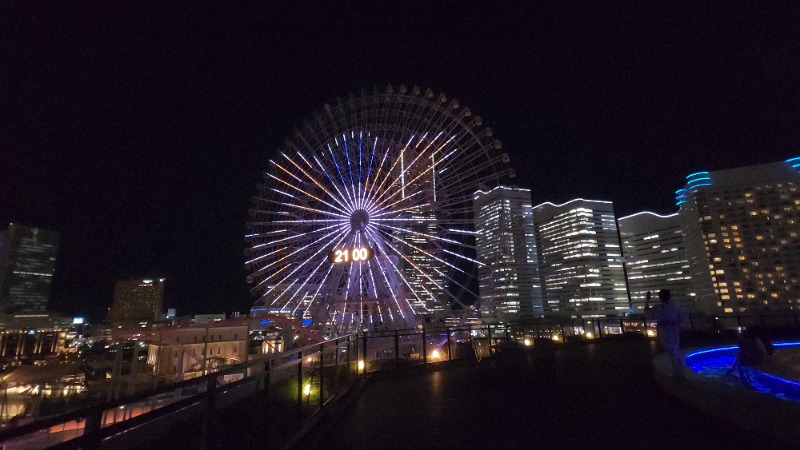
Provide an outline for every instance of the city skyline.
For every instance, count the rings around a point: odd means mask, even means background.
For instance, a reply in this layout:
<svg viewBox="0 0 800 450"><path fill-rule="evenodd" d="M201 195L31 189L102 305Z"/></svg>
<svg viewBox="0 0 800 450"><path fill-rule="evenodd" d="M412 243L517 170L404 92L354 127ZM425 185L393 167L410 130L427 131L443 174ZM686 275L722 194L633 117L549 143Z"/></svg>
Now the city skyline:
<svg viewBox="0 0 800 450"><path fill-rule="evenodd" d="M531 188L534 202L586 197L613 200L621 216L645 209L669 214L675 210L671 195L685 175L700 170L715 171L796 157L800 133L795 123L800 86L796 78L799 44L796 12L776 3L754 16L745 8L704 9L643 7L635 12L608 6L535 5L493 10L489 21L483 7L464 4L453 18L453 8L431 5L412 20L401 20L392 8L328 5L311 8L189 11L185 22L110 5L78 13L73 21L63 22L59 11L28 8L9 27L14 45L2 49L10 68L0 76L10 92L0 134L4 163L0 165L4 182L0 220L60 231L62 240L51 306L65 312L100 316L109 305L115 279L157 273L167 276L166 299L180 311L245 310L251 305L242 264L244 223L260 170L296 124L321 105L367 87L404 83L441 91L472 107L503 142L522 187ZM363 17L366 28L339 30L327 25L352 17Z"/></svg>

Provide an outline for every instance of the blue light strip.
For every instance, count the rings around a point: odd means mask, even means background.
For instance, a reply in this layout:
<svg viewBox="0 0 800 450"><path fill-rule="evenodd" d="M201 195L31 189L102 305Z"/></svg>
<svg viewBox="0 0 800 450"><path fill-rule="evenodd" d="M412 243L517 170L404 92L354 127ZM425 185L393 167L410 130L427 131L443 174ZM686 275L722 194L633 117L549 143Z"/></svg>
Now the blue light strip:
<svg viewBox="0 0 800 450"><path fill-rule="evenodd" d="M785 161L785 162L789 162L800 161L800 157L792 157L794 158L790 158Z"/></svg>
<svg viewBox="0 0 800 450"><path fill-rule="evenodd" d="M355 186L355 183L353 177L351 164L349 156L349 148L347 144L347 142L346 135L343 135L343 143L345 150L347 165L348 167L349 177L351 181L351 186Z"/></svg>
<svg viewBox="0 0 800 450"><path fill-rule="evenodd" d="M694 356L715 352L735 350L739 349L738 348L738 346L731 346L729 347L721 347L698 351L689 354L684 357L688 360L690 358Z"/></svg>
<svg viewBox="0 0 800 450"><path fill-rule="evenodd" d="M361 133L360 132L359 139L359 183L363 182L362 181L362 157L363 137Z"/></svg>
<svg viewBox="0 0 800 450"><path fill-rule="evenodd" d="M687 175L686 178L687 180L696 176L701 175L709 175L709 172L707 171L699 171L701 172L697 172Z"/></svg>
<svg viewBox="0 0 800 450"><path fill-rule="evenodd" d="M725 351L738 350L739 346L729 346L727 347L720 347L693 352L685 356L686 361L695 356L716 352L721 352ZM759 373L771 379L783 382L795 386L800 386L800 382L783 378L759 370ZM791 347L800 346L800 341L796 342L790 342L774 343L773 347Z"/></svg>

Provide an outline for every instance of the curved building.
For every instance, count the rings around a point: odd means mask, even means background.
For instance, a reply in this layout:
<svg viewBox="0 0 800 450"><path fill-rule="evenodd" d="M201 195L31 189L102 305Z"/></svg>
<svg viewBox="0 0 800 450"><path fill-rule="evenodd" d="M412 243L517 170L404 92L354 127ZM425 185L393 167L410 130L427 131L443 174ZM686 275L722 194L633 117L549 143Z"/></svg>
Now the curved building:
<svg viewBox="0 0 800 450"><path fill-rule="evenodd" d="M685 187L676 192L676 197L698 304L706 313L733 314L797 310L800 306L800 202L800 156L780 162L713 172L698 172L688 175Z"/></svg>

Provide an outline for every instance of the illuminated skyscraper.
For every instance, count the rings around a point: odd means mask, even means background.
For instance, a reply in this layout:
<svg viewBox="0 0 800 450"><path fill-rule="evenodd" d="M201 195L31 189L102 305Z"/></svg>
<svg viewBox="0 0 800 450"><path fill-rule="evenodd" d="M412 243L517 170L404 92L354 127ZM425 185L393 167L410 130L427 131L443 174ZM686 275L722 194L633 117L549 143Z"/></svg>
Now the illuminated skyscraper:
<svg viewBox="0 0 800 450"><path fill-rule="evenodd" d="M164 277L154 279L134 279L117 281L115 286L113 302L109 314L109 319L114 323L149 321L156 320L163 310L163 301Z"/></svg>
<svg viewBox="0 0 800 450"><path fill-rule="evenodd" d="M547 202L533 208L534 220L545 315L563 315L587 317L600 317L627 313L630 307L621 256L621 249L612 202L580 199L575 199L560 205Z"/></svg>
<svg viewBox="0 0 800 450"><path fill-rule="evenodd" d="M498 187L488 192L478 191L474 197L473 207L475 216L475 224L477 255L481 265L479 269L479 293L482 304L491 304L501 316L508 319L528 319L534 317L541 317L543 313L540 287L538 279L536 248L530 190L506 187Z"/></svg>
<svg viewBox="0 0 800 450"><path fill-rule="evenodd" d="M47 309L60 239L59 233L10 223L8 230L0 234L0 285L0 306L2 312L16 314L45 314Z"/></svg>
<svg viewBox="0 0 800 450"><path fill-rule="evenodd" d="M706 312L720 314L797 310L800 306L800 211L800 157L781 162L712 172L698 172L688 175L685 187L676 191L680 218L698 304Z"/></svg>
<svg viewBox="0 0 800 450"><path fill-rule="evenodd" d="M690 311L697 310L686 251L679 218L677 213L664 216L645 211L617 219L622 237L630 292L635 311L641 310L645 303L647 291L652 291L654 303L658 301L657 292L661 289L670 289L673 298L680 305Z"/></svg>

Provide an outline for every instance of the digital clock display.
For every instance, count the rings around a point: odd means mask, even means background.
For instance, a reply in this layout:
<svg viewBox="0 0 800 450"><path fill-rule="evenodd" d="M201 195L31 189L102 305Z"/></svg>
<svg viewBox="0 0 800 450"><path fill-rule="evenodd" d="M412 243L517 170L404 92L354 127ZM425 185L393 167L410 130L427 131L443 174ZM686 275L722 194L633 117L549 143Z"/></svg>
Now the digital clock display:
<svg viewBox="0 0 800 450"><path fill-rule="evenodd" d="M332 250L329 256L329 261L334 264L365 261L369 260L375 255L371 247L361 246L360 247L344 248L339 248Z"/></svg>

